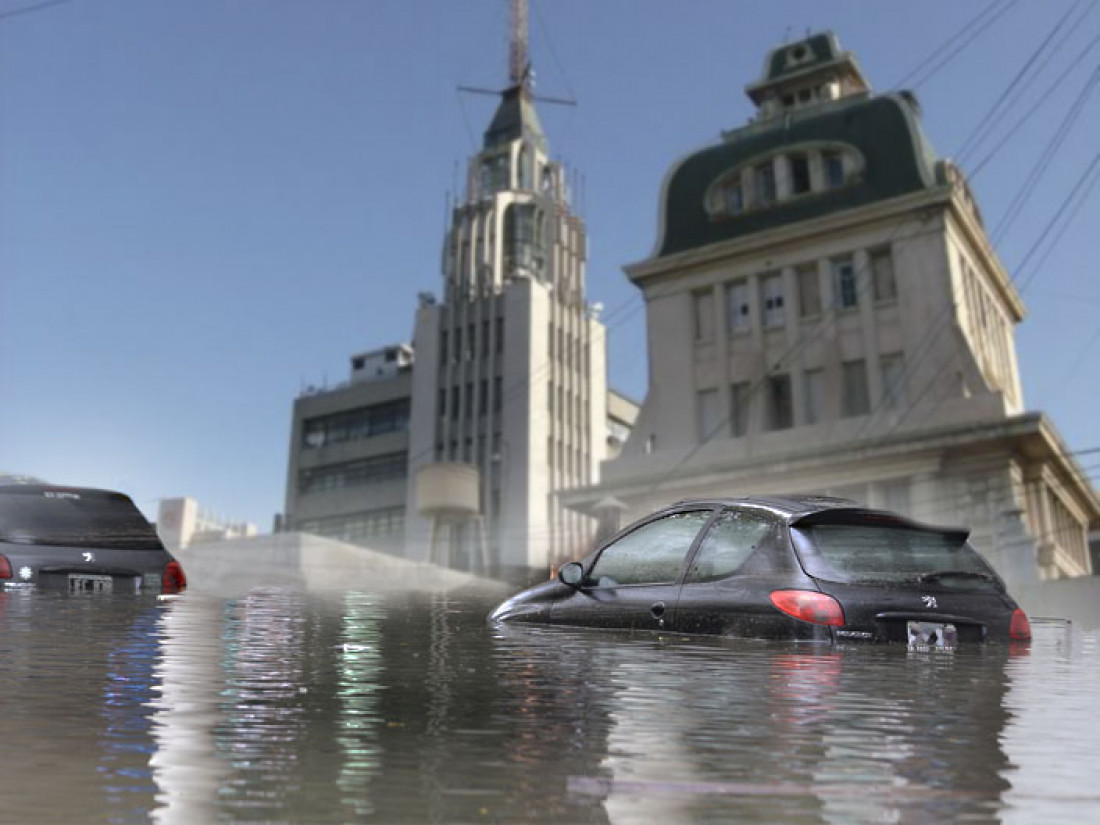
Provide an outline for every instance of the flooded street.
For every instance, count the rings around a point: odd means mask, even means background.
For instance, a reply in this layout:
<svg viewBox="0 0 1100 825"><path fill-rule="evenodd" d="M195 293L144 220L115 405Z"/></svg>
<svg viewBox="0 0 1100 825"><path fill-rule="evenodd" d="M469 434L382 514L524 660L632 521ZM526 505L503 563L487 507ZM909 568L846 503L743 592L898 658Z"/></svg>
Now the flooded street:
<svg viewBox="0 0 1100 825"><path fill-rule="evenodd" d="M70 598L30 592L0 592L0 681L5 711L0 777L5 797L0 821L191 822L731 822L1084 821L1099 803L1100 748L1094 703L1100 692L1100 638L1037 621L1032 645L929 655L898 648L851 648L551 629L494 629L483 620L500 593L475 592L312 595L272 588L226 599L192 593L168 602L129 598Z"/></svg>

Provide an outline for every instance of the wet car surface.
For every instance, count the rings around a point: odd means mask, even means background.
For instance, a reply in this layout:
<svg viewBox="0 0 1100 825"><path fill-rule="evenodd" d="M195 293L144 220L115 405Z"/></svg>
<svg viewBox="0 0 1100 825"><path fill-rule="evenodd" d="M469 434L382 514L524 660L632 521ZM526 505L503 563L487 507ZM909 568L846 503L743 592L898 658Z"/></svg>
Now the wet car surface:
<svg viewBox="0 0 1100 825"><path fill-rule="evenodd" d="M187 586L182 567L164 547L154 529L127 495L114 491L47 485L0 485L0 579L5 589L29 588L87 595L175 593Z"/></svg>
<svg viewBox="0 0 1100 825"><path fill-rule="evenodd" d="M868 509L846 500L813 496L769 497L681 502L630 525L581 561L563 565L556 579L530 588L496 607L489 620L801 640L902 642L915 647L950 648L989 641L1026 641L1030 636L1028 621L997 575L968 542L966 529L927 526L893 513Z"/></svg>

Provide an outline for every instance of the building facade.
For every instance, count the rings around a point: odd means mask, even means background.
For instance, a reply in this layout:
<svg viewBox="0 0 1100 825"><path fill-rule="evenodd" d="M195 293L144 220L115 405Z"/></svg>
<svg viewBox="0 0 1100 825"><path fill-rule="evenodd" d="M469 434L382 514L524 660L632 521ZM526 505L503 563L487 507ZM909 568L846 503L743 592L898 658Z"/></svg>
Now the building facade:
<svg viewBox="0 0 1100 825"><path fill-rule="evenodd" d="M400 554L403 550L411 407L413 352L409 345L396 345L351 356L349 380L334 389L308 390L294 401L285 506L280 530L304 532Z"/></svg>
<svg viewBox="0 0 1100 825"><path fill-rule="evenodd" d="M600 484L564 495L569 505L585 513L610 497L625 504L624 519L680 498L748 493L822 491L910 514L923 520L971 524L973 542L1009 575L1055 578L1091 572L1086 532L1100 517L1097 494L1046 418L1026 411L1016 361L1014 327L1025 316L1022 301L987 237L977 205L959 169L937 156L920 128L920 109L912 93L872 94L855 58L828 32L775 49L767 57L762 78L746 88L758 111L752 122L674 163L663 184L658 240L650 258L625 268L646 299L651 384L631 436L617 458L604 464Z"/></svg>
<svg viewBox="0 0 1100 825"><path fill-rule="evenodd" d="M410 502L415 496L415 476L424 466L438 462L457 462L477 467L490 568L508 573L545 569L580 549L591 537L590 519L560 506L555 491L593 482L606 451L607 409L605 328L586 301L587 238L584 221L571 209L566 167L552 159L535 108L526 60L513 64L512 78L486 131L482 150L469 160L465 191L454 206L443 246L443 288L440 302L424 300L417 313L414 340L418 360L413 380L412 442L421 446L410 455ZM409 554L428 558L431 516L410 512L407 534ZM450 563L466 568L474 551L474 536L458 534Z"/></svg>

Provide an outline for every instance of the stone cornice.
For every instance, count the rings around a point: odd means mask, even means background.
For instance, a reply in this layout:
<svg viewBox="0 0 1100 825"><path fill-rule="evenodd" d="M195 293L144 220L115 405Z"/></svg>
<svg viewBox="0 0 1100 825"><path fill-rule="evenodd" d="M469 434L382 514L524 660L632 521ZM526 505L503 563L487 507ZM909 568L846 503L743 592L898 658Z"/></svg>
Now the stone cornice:
<svg viewBox="0 0 1100 825"><path fill-rule="evenodd" d="M763 254L775 247L787 246L794 242L853 229L931 207L942 210L951 202L952 192L950 186L938 186L931 189L767 230L748 236L712 244L682 252L625 265L623 269L632 282L641 287L661 280L664 276L680 274L685 268L697 267L732 257Z"/></svg>

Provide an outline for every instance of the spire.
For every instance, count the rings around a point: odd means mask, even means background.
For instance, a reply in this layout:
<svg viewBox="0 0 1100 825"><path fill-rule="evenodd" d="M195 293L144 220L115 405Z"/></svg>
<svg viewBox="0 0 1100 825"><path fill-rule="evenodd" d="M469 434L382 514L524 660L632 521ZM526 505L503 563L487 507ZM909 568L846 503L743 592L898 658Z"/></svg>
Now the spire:
<svg viewBox="0 0 1100 825"><path fill-rule="evenodd" d="M511 86L523 86L525 91L530 92L529 65L529 42L528 9L527 0L511 0L510 40L509 45L509 77Z"/></svg>
<svg viewBox="0 0 1100 825"><path fill-rule="evenodd" d="M509 87L502 92L502 98L494 117L484 135L484 148L488 149L523 137L541 146L545 146L545 137L534 106L529 54L528 19L528 9L527 0L511 0L511 16L509 46Z"/></svg>

